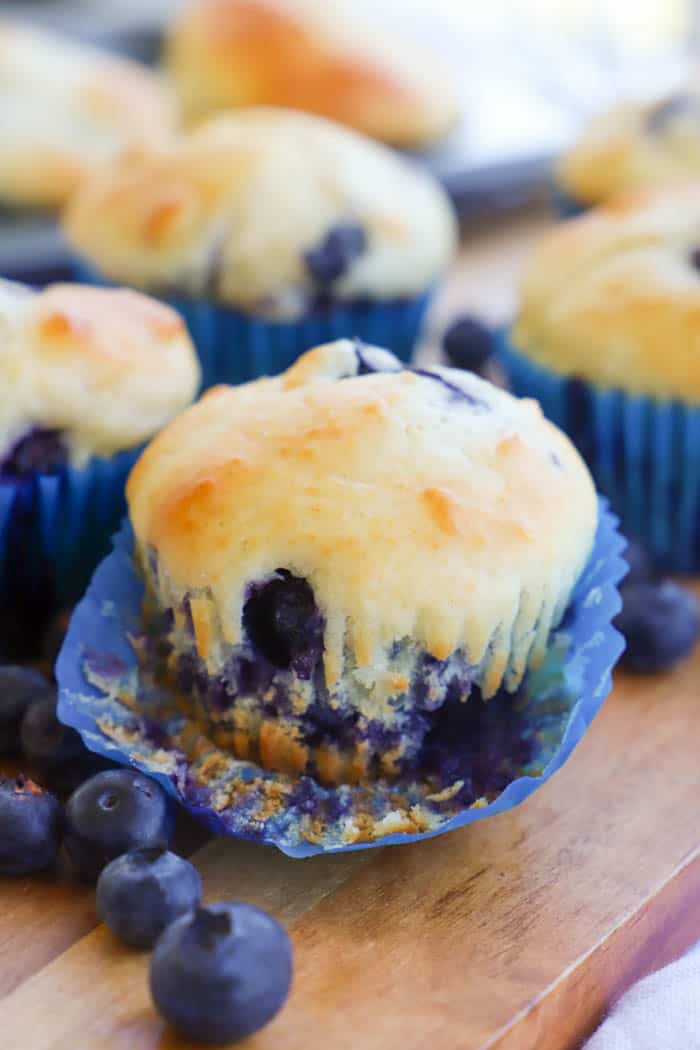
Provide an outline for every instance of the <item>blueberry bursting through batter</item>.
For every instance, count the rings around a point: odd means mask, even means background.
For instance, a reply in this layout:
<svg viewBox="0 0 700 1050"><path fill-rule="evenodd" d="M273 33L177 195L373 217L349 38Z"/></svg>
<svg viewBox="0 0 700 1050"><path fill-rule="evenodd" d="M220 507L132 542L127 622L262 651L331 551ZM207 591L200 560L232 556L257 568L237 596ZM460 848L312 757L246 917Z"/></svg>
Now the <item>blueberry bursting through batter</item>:
<svg viewBox="0 0 700 1050"><path fill-rule="evenodd" d="M459 652L440 662L407 639L393 645L388 657L388 670L406 678L406 689L390 699L390 717L373 717L359 710L360 687L352 674L346 674L331 703L325 683L323 664L323 618L308 582L281 568L269 580L249 585L243 615L244 639L234 648L220 673L211 676L197 653L189 601L181 609L162 613L148 625L148 659L161 679L168 678L191 703L208 736L220 747L270 770L310 777L327 784L374 781L421 782L463 804L498 794L530 761L534 746L517 711L523 700L522 690L511 694L502 689L486 703L473 680L473 673Z"/></svg>

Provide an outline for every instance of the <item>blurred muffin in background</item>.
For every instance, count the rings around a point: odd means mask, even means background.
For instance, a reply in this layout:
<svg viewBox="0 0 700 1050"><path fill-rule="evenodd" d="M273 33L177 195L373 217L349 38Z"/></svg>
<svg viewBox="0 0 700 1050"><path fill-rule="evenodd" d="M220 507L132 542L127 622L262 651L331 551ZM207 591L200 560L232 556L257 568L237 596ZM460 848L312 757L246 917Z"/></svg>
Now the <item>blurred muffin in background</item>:
<svg viewBox="0 0 700 1050"><path fill-rule="evenodd" d="M123 283L163 297L184 315L200 356L205 387L218 382L239 382L286 369L307 346L345 336L387 345L404 360L410 359L432 289L451 261L457 244L457 223L449 200L439 183L417 164L348 129L309 114L263 107L230 112L167 144L127 156L83 183L66 211L66 236L79 254L83 277L101 283Z"/></svg>
<svg viewBox="0 0 700 1050"><path fill-rule="evenodd" d="M226 108L255 105L275 105L312 112L343 123L384 142L404 148L423 148L443 138L457 120L458 109L450 81L434 56L400 38L383 36L381 27L360 17L352 0L194 0L174 22L166 40L165 59L167 71L172 75L186 119L194 121Z"/></svg>
<svg viewBox="0 0 700 1050"><path fill-rule="evenodd" d="M622 194L582 216L558 224L541 239L525 269L517 320L501 347L501 357L516 395L538 398L546 415L568 433L586 460L600 490L609 496L627 534L643 542L660 566L678 571L700 571L700 181Z"/></svg>
<svg viewBox="0 0 700 1050"><path fill-rule="evenodd" d="M74 41L55 33L0 19L0 207L15 209L59 209L84 175L102 163L110 161L124 147L158 138L173 129L176 108L168 90L158 77L137 64Z"/></svg>
<svg viewBox="0 0 700 1050"><path fill-rule="evenodd" d="M181 317L166 307L132 291L99 289L69 284L52 285L39 293L14 282L0 281L0 533L0 618L27 610L32 631L54 610L78 600L94 568L106 552L124 511L124 482L143 444L196 396L200 378L196 357Z"/></svg>
<svg viewBox="0 0 700 1050"><path fill-rule="evenodd" d="M579 140L558 162L555 178L557 188L564 196L565 210L580 209L602 202L619 191L700 177L700 82L694 82L684 90L647 104L626 104L599 115L587 127Z"/></svg>

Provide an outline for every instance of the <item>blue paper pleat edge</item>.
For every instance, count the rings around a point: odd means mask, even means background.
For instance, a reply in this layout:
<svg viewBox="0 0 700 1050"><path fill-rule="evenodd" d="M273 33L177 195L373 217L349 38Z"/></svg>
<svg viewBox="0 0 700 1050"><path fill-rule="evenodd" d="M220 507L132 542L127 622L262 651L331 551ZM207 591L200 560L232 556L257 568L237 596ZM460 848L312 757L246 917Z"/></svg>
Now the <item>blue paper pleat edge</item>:
<svg viewBox="0 0 700 1050"><path fill-rule="evenodd" d="M611 689L613 668L625 645L611 621L622 606L616 585L628 569L621 555L625 543L605 502L601 500L598 526L593 552L575 589L565 621L571 645L566 667L568 677L575 679L580 696L571 711L560 745L541 775L516 778L495 801L481 808L467 809L431 831L415 834L391 834L372 842L327 846L306 843L292 846L271 837L264 840L291 857L304 858L323 853L336 853L389 845L406 844L439 835L509 809L520 803L562 766L588 728ZM86 709L88 700L104 695L84 677L82 655L85 649L113 654L133 669L137 665L127 632L139 623L144 588L132 560L133 532L127 522L114 540L114 552L101 563L85 596L75 610L56 668L59 691L58 713L61 721L77 730L90 749L106 757L142 769L217 834L232 834L221 816L206 807L185 803L168 775L155 773L144 763L131 760L117 744L106 737Z"/></svg>
<svg viewBox="0 0 700 1050"><path fill-rule="evenodd" d="M24 573L29 584L34 574L47 569L51 570L57 603L71 603L81 597L95 568L109 550L111 538L125 511L124 489L127 477L140 452L138 448L120 452L109 458L92 457L82 468L67 467L56 473L25 480L0 480L0 574L9 559L19 559L24 565ZM18 513L32 526L18 531L11 527ZM10 536L14 542L10 548Z"/></svg>
<svg viewBox="0 0 700 1050"><path fill-rule="evenodd" d="M550 371L513 347L508 327L494 332L495 351L508 377L514 394L538 399L545 415L566 432L582 451L598 488L605 494L628 536L646 545L659 567L674 572L696 572L700 566L700 407L682 402L629 394L622 389L603 389L583 380L576 380L591 409L585 432L570 417L567 394L572 377Z"/></svg>

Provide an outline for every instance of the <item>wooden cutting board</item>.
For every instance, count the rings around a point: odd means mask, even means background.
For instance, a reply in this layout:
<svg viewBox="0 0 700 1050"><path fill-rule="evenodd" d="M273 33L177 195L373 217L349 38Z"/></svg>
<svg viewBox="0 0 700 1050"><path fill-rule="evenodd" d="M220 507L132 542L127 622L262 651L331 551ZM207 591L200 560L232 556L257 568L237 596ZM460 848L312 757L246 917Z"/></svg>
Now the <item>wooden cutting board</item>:
<svg viewBox="0 0 700 1050"><path fill-rule="evenodd" d="M641 680L619 675L612 696L565 768L518 809L434 840L413 845L303 861L290 860L270 848L222 841L210 842L194 854L209 899L239 898L269 909L288 925L295 947L296 973L291 1000L276 1021L244 1045L254 1050L418 1050L431 1046L465 1050L561 1050L572 1047L595 1026L609 1004L635 979L673 958L700 937L700 706L700 653L671 676ZM185 1045L169 1035L149 1003L146 956L124 948L95 920L92 889L69 883L27 879L0 883L0 1039L3 1050L172 1050Z"/></svg>
<svg viewBox="0 0 700 1050"><path fill-rule="evenodd" d="M303 861L289 860L270 848L222 841L206 843L194 853L208 899L237 898L266 907L287 924L294 942L296 973L289 1005L268 1028L242 1045L259 1050L572 1050L595 1026L611 1002L638 977L666 963L700 937L700 652L670 676L638 679L618 674L613 694L567 765L519 808L454 833L419 844ZM91 888L47 879L0 882L0 1047L9 1050L182 1050L151 1007L147 985L147 957L124 948L97 922ZM477 287L483 299L492 288L494 310L535 227L528 223L518 234L493 234L466 258L440 309L451 309Z"/></svg>

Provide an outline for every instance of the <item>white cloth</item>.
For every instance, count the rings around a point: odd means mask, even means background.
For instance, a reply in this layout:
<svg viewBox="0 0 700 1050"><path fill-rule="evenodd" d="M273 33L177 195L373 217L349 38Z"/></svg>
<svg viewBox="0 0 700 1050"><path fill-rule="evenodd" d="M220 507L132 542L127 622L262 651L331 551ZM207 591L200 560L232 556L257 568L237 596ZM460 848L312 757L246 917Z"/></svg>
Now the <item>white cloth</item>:
<svg viewBox="0 0 700 1050"><path fill-rule="evenodd" d="M700 1050L700 943L684 957L641 981L623 996L613 1009L610 1015L587 1044L583 1050Z"/></svg>

